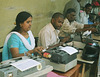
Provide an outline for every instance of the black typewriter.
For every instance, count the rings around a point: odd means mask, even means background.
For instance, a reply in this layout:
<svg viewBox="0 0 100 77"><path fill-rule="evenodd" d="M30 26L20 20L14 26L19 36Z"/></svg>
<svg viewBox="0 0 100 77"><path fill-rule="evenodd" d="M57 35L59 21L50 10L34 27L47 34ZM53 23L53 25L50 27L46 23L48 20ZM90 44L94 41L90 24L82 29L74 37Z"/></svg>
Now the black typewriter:
<svg viewBox="0 0 100 77"><path fill-rule="evenodd" d="M56 63L60 63L64 64L68 63L74 59L77 58L77 53L70 55L64 51L63 50L59 50L59 48L57 46L56 48L50 49L45 51L45 53L49 53L51 56L52 57L48 58L49 60Z"/></svg>

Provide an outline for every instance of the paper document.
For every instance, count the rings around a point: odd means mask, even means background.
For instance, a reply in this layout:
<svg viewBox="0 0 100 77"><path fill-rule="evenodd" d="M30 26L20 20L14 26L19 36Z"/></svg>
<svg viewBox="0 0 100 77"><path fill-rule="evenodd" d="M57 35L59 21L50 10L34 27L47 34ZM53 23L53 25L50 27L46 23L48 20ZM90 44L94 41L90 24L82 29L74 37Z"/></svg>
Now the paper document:
<svg viewBox="0 0 100 77"><path fill-rule="evenodd" d="M74 53L78 52L78 50L72 47L68 46L64 47L61 47L60 50L62 50L66 52L70 55L74 54Z"/></svg>
<svg viewBox="0 0 100 77"><path fill-rule="evenodd" d="M21 60L17 62L10 64L15 67L21 71L24 71L28 69L36 66L42 63L36 61L32 59L24 59L26 60Z"/></svg>

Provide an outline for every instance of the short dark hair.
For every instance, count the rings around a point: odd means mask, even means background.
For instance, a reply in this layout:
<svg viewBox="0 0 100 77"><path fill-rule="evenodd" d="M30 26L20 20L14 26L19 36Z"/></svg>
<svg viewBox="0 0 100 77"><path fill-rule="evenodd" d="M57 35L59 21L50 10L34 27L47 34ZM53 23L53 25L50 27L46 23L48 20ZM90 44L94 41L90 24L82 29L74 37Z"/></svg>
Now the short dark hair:
<svg viewBox="0 0 100 77"><path fill-rule="evenodd" d="M91 7L93 6L89 3L88 2L85 6L85 8Z"/></svg>
<svg viewBox="0 0 100 77"><path fill-rule="evenodd" d="M74 8L69 8L65 13L64 17L65 19L67 15L73 12L76 12Z"/></svg>
<svg viewBox="0 0 100 77"><path fill-rule="evenodd" d="M58 18L59 17L64 18L63 14L59 12L57 12L53 14L52 18Z"/></svg>

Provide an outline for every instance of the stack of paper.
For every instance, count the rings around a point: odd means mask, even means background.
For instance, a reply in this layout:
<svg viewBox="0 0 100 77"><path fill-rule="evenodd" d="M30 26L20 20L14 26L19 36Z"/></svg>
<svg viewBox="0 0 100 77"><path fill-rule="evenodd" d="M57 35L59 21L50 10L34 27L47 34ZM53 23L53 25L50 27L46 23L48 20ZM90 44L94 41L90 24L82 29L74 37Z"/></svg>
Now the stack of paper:
<svg viewBox="0 0 100 77"><path fill-rule="evenodd" d="M23 60L20 60L17 62L10 64L15 67L21 71L24 71L30 68L40 65L41 63L32 59L27 59Z"/></svg>
<svg viewBox="0 0 100 77"><path fill-rule="evenodd" d="M67 46L65 47L61 47L60 50L62 50L66 52L70 55L74 54L75 53L79 51L73 47Z"/></svg>

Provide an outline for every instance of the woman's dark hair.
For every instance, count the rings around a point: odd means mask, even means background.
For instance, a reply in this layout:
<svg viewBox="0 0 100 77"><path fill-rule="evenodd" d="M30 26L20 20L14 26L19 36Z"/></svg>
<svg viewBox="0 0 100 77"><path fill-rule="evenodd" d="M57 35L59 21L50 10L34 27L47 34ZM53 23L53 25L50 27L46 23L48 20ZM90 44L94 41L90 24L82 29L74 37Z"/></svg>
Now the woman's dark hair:
<svg viewBox="0 0 100 77"><path fill-rule="evenodd" d="M69 8L65 13L64 18L66 18L68 14L73 13L71 12L76 12L75 9L71 8Z"/></svg>
<svg viewBox="0 0 100 77"><path fill-rule="evenodd" d="M16 24L15 28L10 32L14 31L18 31L16 32L20 31L20 27L21 29L20 24L21 23L22 23L30 17L31 17L33 16L29 13L25 11L23 11L19 13L16 18Z"/></svg>

